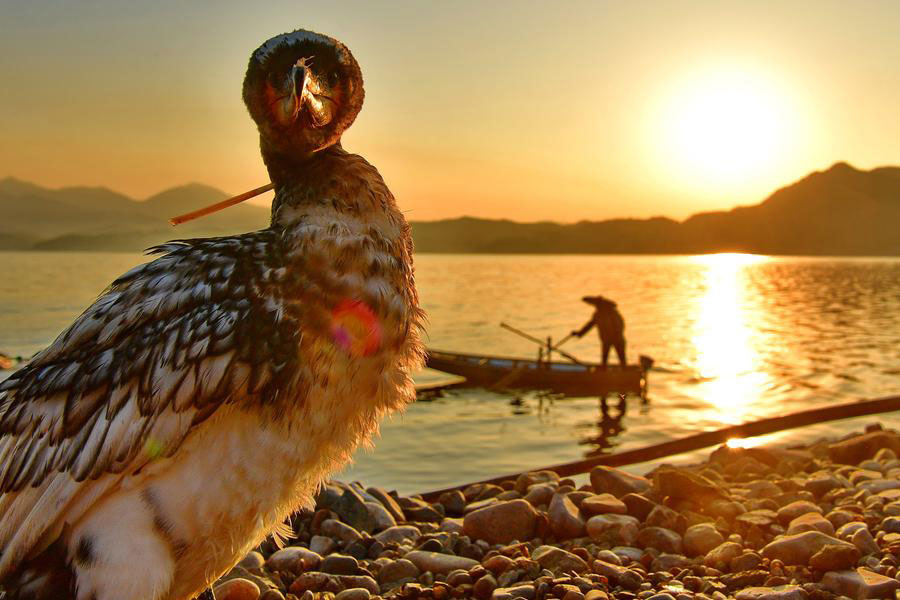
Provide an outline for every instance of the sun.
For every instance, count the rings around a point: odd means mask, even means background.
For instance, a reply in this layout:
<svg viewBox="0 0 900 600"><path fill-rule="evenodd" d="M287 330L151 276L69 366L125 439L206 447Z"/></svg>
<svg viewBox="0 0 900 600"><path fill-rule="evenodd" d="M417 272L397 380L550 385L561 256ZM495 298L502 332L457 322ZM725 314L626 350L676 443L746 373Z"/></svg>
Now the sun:
<svg viewBox="0 0 900 600"><path fill-rule="evenodd" d="M758 70L737 66L720 66L715 68L701 69L673 81L669 93L662 95L652 129L655 151L670 173L679 175L706 189L718 187L727 190L752 181L778 165L791 143L788 131L790 124L790 100L773 78Z"/></svg>

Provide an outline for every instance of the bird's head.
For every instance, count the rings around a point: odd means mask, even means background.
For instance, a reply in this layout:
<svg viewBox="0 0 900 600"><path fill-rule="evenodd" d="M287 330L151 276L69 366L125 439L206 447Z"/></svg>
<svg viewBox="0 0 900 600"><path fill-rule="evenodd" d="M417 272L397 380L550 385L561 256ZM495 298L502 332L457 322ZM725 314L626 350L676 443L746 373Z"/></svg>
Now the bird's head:
<svg viewBox="0 0 900 600"><path fill-rule="evenodd" d="M303 29L270 38L251 55L243 86L243 99L260 133L264 157L267 152L282 156L305 157L338 143L341 135L352 123L362 107L364 94L361 70L346 45L333 38Z"/></svg>

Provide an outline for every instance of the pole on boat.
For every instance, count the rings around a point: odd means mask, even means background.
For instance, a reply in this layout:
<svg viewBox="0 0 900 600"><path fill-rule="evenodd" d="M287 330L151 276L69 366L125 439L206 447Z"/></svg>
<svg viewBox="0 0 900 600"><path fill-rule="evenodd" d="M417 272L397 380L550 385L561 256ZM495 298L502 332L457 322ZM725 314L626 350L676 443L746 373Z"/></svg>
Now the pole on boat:
<svg viewBox="0 0 900 600"><path fill-rule="evenodd" d="M566 342L573 337L573 333L570 333L564 337L553 345L552 350L558 351L559 347L560 347Z"/></svg>
<svg viewBox="0 0 900 600"><path fill-rule="evenodd" d="M544 470L553 471L563 477L589 472L594 466L603 465L616 467L645 462L698 450L726 442L730 439L755 437L789 429L826 422L889 412L900 411L900 395L876 399L865 400L815 408L777 417L772 417L716 430L698 433L680 439L659 443L628 451L591 457L578 461L529 469L525 472ZM498 484L504 481L517 478L521 473L516 473L420 494L427 502L437 499L442 493L464 488L475 483L487 483Z"/></svg>
<svg viewBox="0 0 900 600"><path fill-rule="evenodd" d="M547 335L546 344L546 348L547 362L550 363L552 360L552 354L553 350L552 337ZM547 367L549 368L549 363Z"/></svg>
<svg viewBox="0 0 900 600"><path fill-rule="evenodd" d="M522 331L501 321L500 326L537 344L543 348L545 344L545 342L533 336ZM575 363L584 366L584 363L572 355L561 350L557 347L561 344L559 342L555 347L548 344L548 349L558 352L562 356ZM548 354L548 360L550 358Z"/></svg>

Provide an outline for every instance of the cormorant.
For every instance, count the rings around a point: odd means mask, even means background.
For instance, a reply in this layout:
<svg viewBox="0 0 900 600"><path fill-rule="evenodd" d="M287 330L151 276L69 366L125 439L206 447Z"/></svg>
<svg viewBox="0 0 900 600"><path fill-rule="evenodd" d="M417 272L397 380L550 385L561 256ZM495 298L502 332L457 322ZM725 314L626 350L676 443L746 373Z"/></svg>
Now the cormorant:
<svg viewBox="0 0 900 600"><path fill-rule="evenodd" d="M380 417L415 400L410 372L422 363L420 332L423 320L414 283L410 229L376 168L342 148L339 140L361 109L364 94L360 68L345 44L325 35L299 30L269 39L252 54L243 85L243 99L259 130L262 156L276 190L269 228L242 235L171 242L150 250L161 256L120 276L56 341L0 385L0 580L7 599L182 600L194 598L281 525L290 512L310 503L317 486L376 431Z"/></svg>

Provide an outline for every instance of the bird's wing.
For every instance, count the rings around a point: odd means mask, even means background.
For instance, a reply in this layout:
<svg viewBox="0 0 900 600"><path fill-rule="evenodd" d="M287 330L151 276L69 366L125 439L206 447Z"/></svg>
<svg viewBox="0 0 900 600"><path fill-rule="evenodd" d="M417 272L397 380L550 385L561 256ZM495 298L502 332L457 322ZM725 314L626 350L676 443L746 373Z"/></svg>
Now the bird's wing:
<svg viewBox="0 0 900 600"><path fill-rule="evenodd" d="M274 282L284 272L278 235L270 230L240 236L171 243L151 250L166 254L123 275L54 342L19 371L0 384L0 577L28 552L48 528L61 526L56 522L76 496L91 496L99 491L89 486L107 473L133 473L153 459L173 455L191 429L226 402L277 395L291 371L295 353L287 352L290 334L281 322L279 288Z"/></svg>

